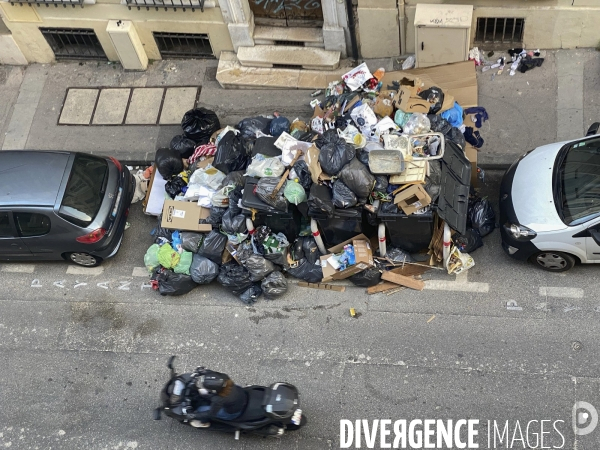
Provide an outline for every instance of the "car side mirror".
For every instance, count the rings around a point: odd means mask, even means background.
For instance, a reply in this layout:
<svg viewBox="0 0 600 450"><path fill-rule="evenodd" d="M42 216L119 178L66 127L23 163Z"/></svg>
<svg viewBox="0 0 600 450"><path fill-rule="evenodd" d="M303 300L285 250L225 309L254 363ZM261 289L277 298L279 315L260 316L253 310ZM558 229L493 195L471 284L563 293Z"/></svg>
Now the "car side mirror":
<svg viewBox="0 0 600 450"><path fill-rule="evenodd" d="M157 408L153 410L153 419L156 420L161 420L161 408Z"/></svg>
<svg viewBox="0 0 600 450"><path fill-rule="evenodd" d="M590 229L589 231L592 238L596 243L597 244L600 246L600 231Z"/></svg>

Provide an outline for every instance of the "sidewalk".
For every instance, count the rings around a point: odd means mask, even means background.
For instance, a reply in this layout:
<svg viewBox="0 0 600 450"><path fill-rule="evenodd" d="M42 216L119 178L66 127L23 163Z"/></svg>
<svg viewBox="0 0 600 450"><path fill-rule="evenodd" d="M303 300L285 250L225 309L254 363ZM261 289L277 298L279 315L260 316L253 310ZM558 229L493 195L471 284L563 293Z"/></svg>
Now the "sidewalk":
<svg viewBox="0 0 600 450"><path fill-rule="evenodd" d="M158 88L191 87L195 96L195 87L199 87L198 105L215 110L223 125L234 125L243 118L277 111L292 120L297 117L307 120L312 114L310 90L223 90L215 79L217 60L173 60L154 62L146 72L124 72L119 64L90 62L82 63L75 62L23 67L0 66L0 149L16 149L73 150L115 156L125 161L152 161L156 148L168 145L172 137L182 131L178 125L65 125L58 122L70 122L60 115L69 88ZM493 70L478 74L479 104L487 109L490 119L480 130L485 143L479 154L479 166L508 165L526 151L543 144L582 136L589 125L600 118L600 51L582 49L548 51L544 65L523 74L509 75L506 67L503 74L492 77ZM125 117L121 106L115 105L116 111L111 110L111 98L126 98L129 92L152 93L149 89L119 91L94 107L92 123L103 123L98 117ZM382 65L389 71L397 64L392 60L366 61L373 70ZM90 104L73 96L71 100L90 112ZM143 123L157 123L157 112L153 116ZM170 101L171 109L186 102ZM167 91L159 90L158 96L170 96ZM165 109L169 100L163 100ZM176 123L165 119L163 123Z"/></svg>

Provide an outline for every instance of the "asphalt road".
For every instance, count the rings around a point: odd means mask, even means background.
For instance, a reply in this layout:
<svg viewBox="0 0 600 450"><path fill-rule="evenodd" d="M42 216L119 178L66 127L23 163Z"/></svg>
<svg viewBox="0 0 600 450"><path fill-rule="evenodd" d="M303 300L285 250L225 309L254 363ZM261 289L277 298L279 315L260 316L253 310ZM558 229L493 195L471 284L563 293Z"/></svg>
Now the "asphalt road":
<svg viewBox="0 0 600 450"><path fill-rule="evenodd" d="M148 278L141 269L155 219L144 215L136 203L120 254L97 269L82 270L63 263L0 264L0 447L23 449L271 449L340 449L340 420L375 419L480 419L478 448L487 448L487 420L496 420L502 428L508 419L512 446L500 444L496 448L543 448L535 442L536 424L525 430L528 421L556 420L564 438L556 432L545 435L544 447L586 450L599 449L600 429L576 440L571 425L571 410L577 400L600 407L600 345L597 338L600 327L600 302L597 266L578 266L565 275L549 274L506 257L500 248L498 230L486 238L484 247L472 253L477 265L458 278L435 270L424 274L428 288L421 292L404 290L393 295L366 296L364 289L350 286L342 293L292 287L283 298L271 301L262 299L249 308L216 284L198 288L184 297L161 297L147 287ZM170 419L152 421L152 409L158 405L158 394L167 377L166 360L172 354L178 355L177 368L184 372L200 364L230 374L238 384L264 384L288 380L300 388L302 408L309 418L308 427L277 440L244 437L238 442L228 435L181 426ZM500 174L488 173L484 193L495 199ZM523 437L530 436L528 447L513 432L519 420ZM348 315L352 306L361 314L357 320Z"/></svg>

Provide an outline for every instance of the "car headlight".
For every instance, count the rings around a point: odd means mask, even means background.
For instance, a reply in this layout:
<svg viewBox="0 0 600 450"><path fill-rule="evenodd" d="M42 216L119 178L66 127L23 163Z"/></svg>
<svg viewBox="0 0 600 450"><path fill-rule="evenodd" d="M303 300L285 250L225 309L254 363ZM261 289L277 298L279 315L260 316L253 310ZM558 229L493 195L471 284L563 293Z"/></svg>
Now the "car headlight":
<svg viewBox="0 0 600 450"><path fill-rule="evenodd" d="M505 230L514 238L518 240L530 240L536 237L537 233L530 229L522 225L508 223L504 225Z"/></svg>

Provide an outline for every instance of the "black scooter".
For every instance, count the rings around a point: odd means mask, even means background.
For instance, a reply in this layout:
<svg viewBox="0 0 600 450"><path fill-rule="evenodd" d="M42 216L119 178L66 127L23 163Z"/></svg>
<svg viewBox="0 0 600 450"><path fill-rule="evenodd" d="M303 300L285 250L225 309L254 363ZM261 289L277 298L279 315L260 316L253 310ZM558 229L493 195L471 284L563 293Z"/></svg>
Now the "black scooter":
<svg viewBox="0 0 600 450"><path fill-rule="evenodd" d="M307 419L299 407L299 392L292 384L279 382L267 387L254 385L243 388L247 395L247 401L245 409L240 417L231 421L212 418L210 427L196 429L203 430L214 430L235 433L235 439L239 439L240 433L253 434L265 437L280 437L287 431L298 430L307 423ZM177 374L173 366L175 356L171 356L168 361L167 366L170 370L170 379L162 390L160 396L162 406L154 410L154 420L160 420L162 413L178 421L183 424L191 426L192 414L199 406L209 405L209 401L198 395L195 385L197 378L205 372L204 367L199 367L192 373Z"/></svg>

